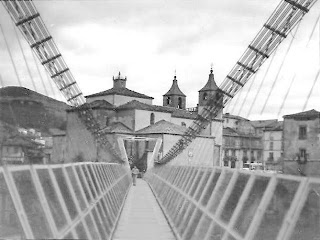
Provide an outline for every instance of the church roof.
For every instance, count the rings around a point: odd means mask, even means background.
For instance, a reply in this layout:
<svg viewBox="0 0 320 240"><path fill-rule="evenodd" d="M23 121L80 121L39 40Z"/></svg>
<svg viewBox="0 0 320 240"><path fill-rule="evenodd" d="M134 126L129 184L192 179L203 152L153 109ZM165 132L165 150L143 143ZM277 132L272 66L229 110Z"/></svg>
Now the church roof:
<svg viewBox="0 0 320 240"><path fill-rule="evenodd" d="M186 96L180 89L177 82L176 76L174 76L174 79L171 87L167 93L162 96L168 96L177 95L186 97Z"/></svg>
<svg viewBox="0 0 320 240"><path fill-rule="evenodd" d="M109 126L106 127L101 130L102 132L107 133L116 133L129 134L134 132L128 127L127 126L120 122L115 122L113 123Z"/></svg>
<svg viewBox="0 0 320 240"><path fill-rule="evenodd" d="M115 105L112 104L107 101L103 100L98 100L88 103L83 103L85 104L78 106L80 107L71 107L66 111L71 112L86 109L90 108L93 109L107 109L114 110L116 108Z"/></svg>
<svg viewBox="0 0 320 240"><path fill-rule="evenodd" d="M134 91L127 88L112 88L98 93L96 93L91 95L85 96L87 98L100 96L115 95L119 95L133 97L148 99L153 99L155 98L139 93Z"/></svg>
<svg viewBox="0 0 320 240"><path fill-rule="evenodd" d="M195 119L196 119L196 118L198 114L195 112L191 112L186 110L180 109L175 109L173 113L172 112L172 117L180 118Z"/></svg>
<svg viewBox="0 0 320 240"><path fill-rule="evenodd" d="M313 109L311 110L310 110L294 114L287 115L283 116L283 118L290 119L310 119L319 118L320 116L320 112L319 112L314 109Z"/></svg>
<svg viewBox="0 0 320 240"><path fill-rule="evenodd" d="M136 100L133 100L129 102L124 104L117 107L117 110L134 109L146 110L151 111L166 112L171 113L175 111L175 108L161 106L153 105L148 104L140 102Z"/></svg>
<svg viewBox="0 0 320 240"><path fill-rule="evenodd" d="M211 68L208 81L207 82L205 86L200 90L199 89L199 93L201 91L208 91L217 90L218 88L214 79L214 76L212 68Z"/></svg>
<svg viewBox="0 0 320 240"><path fill-rule="evenodd" d="M136 100L133 100L120 106L115 109L120 110L135 109L151 111L160 112L172 113L171 114L172 117L181 118L194 119L197 117L197 113L188 111L187 110L179 109L172 107L164 106L152 105L140 102Z"/></svg>
<svg viewBox="0 0 320 240"><path fill-rule="evenodd" d="M136 132L138 134L174 134L183 135L187 128L170 122L164 120L160 120L154 124L144 128Z"/></svg>

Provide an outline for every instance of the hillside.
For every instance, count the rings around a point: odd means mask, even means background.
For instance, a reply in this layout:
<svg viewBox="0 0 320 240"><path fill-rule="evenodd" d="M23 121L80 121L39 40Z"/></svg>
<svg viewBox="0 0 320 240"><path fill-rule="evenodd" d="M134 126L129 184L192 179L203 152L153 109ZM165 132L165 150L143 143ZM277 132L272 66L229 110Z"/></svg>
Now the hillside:
<svg viewBox="0 0 320 240"><path fill-rule="evenodd" d="M48 132L48 129L52 128L56 128L64 130L66 125L66 110L69 106L65 103L56 100L33 91L26 88L20 87L15 87L11 86L9 87L0 88L0 121L13 125L25 128L34 128L43 132Z"/></svg>

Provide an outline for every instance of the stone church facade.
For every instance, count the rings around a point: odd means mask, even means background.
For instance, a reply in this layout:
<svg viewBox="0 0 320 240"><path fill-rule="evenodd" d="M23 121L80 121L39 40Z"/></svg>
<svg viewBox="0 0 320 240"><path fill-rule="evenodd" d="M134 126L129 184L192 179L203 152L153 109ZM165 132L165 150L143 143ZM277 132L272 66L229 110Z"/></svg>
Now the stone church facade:
<svg viewBox="0 0 320 240"><path fill-rule="evenodd" d="M192 124L198 113L205 105L208 98L218 90L212 69L211 69L208 80L203 88L199 92L199 102L197 108L192 111L187 110L186 105L186 96L180 89L175 75L171 87L168 92L163 95L163 106L153 105L152 103L153 97L131 90L126 87L127 78L119 74L113 77L113 88L87 96L86 97L86 103L93 111L94 116L99 123L101 131L113 137L113 142L117 143L117 139L122 138L129 138L141 136L141 130L160 122L157 127L157 133L159 133L159 128L163 128L162 133L172 135L172 137L166 137L166 143L162 142L162 147L159 151L159 157L163 156L177 140L176 138L183 135L183 131L168 131L168 129L176 129L179 125L179 130L186 129ZM87 161L105 161L111 158L110 154L100 151L95 142L85 128L77 118L77 109L71 109L68 111L67 128L66 136L70 143L68 151L70 155L67 159L73 159L78 158L74 154L82 150L82 157ZM222 109L218 116L210 122L206 129L204 129L197 138L201 139L201 144L213 145L205 156L211 161L207 165L221 165L222 128L223 130ZM143 134L144 137L152 138L156 135L149 131L148 134ZM193 149L186 150L189 156L193 155L192 150L198 147L193 145ZM84 141L78 137L77 132L81 132L84 137Z"/></svg>

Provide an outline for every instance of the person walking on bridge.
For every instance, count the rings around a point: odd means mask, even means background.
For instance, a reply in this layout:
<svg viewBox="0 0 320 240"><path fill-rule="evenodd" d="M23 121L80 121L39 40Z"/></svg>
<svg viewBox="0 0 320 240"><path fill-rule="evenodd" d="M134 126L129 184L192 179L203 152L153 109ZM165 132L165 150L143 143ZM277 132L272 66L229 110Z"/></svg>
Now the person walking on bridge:
<svg viewBox="0 0 320 240"><path fill-rule="evenodd" d="M135 165L132 170L133 185L134 186L136 186L136 181L138 173L139 175L139 170Z"/></svg>

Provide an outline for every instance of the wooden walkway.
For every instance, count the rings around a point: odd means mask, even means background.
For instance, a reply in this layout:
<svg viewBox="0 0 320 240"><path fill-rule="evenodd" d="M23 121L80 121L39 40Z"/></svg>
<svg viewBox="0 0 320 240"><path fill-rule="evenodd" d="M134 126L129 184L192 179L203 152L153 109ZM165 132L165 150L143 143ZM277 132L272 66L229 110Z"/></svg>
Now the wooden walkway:
<svg viewBox="0 0 320 240"><path fill-rule="evenodd" d="M167 222L150 188L144 180L138 179L136 186L132 186L129 192L113 238L115 240L174 240L175 238L168 223Z"/></svg>

